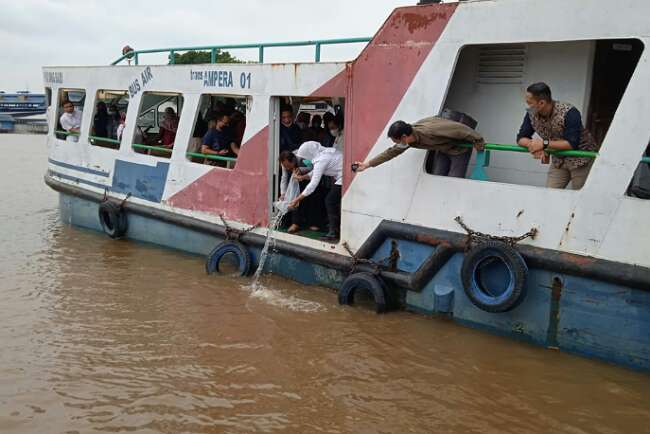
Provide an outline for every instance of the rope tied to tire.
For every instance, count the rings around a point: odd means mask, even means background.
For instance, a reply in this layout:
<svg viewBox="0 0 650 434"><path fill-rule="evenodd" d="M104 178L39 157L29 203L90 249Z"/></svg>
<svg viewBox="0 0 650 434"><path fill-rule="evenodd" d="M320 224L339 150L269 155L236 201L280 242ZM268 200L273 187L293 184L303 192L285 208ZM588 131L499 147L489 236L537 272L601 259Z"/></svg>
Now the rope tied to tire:
<svg viewBox="0 0 650 434"><path fill-rule="evenodd" d="M236 241L240 242L242 236L246 234L251 232L259 227L259 224L252 225L245 229L239 229L233 228L229 225L225 219L223 214L220 214L219 216L225 229L225 236L226 240L232 241Z"/></svg>
<svg viewBox="0 0 650 434"><path fill-rule="evenodd" d="M397 263L400 257L400 253L397 247L397 242L393 239L391 242L391 250L389 256L388 256L377 261L370 259L359 258L352 250L347 242L343 242L342 245L352 259L352 265L350 273L351 274L355 273L358 266L361 265L368 265L373 268L372 274L379 275L383 269L390 271L395 271L397 267ZM384 265L385 261L389 263L389 266Z"/></svg>
<svg viewBox="0 0 650 434"><path fill-rule="evenodd" d="M468 251L477 244L489 241L499 241L513 247L519 242L528 238L535 239L538 233L538 229L534 227L526 233L518 237L499 236L488 234L473 230L466 225L461 217L457 216L454 220L465 230L468 236L465 246L465 251Z"/></svg>

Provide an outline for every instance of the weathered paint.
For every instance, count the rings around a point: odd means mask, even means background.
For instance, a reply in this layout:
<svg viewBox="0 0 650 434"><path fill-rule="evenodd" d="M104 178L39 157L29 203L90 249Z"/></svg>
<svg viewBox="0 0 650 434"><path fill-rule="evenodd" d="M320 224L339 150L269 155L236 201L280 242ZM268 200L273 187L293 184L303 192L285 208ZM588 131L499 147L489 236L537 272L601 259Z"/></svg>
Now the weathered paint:
<svg viewBox="0 0 650 434"><path fill-rule="evenodd" d="M157 203L161 201L166 184L169 167L169 163L163 162L158 162L154 167L116 159L112 185L110 189L113 193L129 194L133 197Z"/></svg>

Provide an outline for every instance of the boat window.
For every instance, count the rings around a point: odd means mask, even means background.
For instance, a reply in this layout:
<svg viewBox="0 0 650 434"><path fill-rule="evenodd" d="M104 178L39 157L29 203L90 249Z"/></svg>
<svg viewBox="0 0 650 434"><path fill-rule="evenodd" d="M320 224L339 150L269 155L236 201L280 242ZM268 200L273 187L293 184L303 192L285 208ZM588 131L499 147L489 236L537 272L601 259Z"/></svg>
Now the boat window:
<svg viewBox="0 0 650 434"><path fill-rule="evenodd" d="M606 136L615 113L636 67L644 46L639 40L625 39L465 46L460 53L446 98L439 115L474 127L487 143L486 152L472 150L473 135L456 134L448 145L427 154L425 170L428 174L464 177L480 180L555 188L579 189L584 185L600 146L623 146L607 142ZM538 83L546 84L553 102L546 104L543 95L544 87ZM547 146L547 150L532 154L526 146L532 146L534 150ZM539 115L528 115L526 108L539 109ZM526 100L531 85L535 95L531 102ZM404 120L412 124L418 119Z"/></svg>
<svg viewBox="0 0 650 434"><path fill-rule="evenodd" d="M296 235L334 243L338 242L341 217L341 198L344 137L344 98L334 97L292 97L279 97L277 121L274 127L276 131L274 157L277 162L275 177L272 181L275 191L273 198L278 202L278 209L286 209L291 200L303 193L308 192L297 208L290 209L280 223L280 230ZM315 156L322 154L323 158L319 158L325 169L324 176L313 186L311 176L315 171L314 166L307 155ZM297 184L291 184L291 170L298 168L301 178ZM340 152L331 152L332 147Z"/></svg>
<svg viewBox="0 0 650 434"><path fill-rule="evenodd" d="M57 103L56 126L54 133L57 139L74 142L78 141L82 125L82 115L85 103L86 92L82 89L60 89L58 95Z"/></svg>
<svg viewBox="0 0 650 434"><path fill-rule="evenodd" d="M158 92L147 92L142 95L132 146L135 152L165 158L170 158L174 147L180 116L183 109L183 95L178 93Z"/></svg>
<svg viewBox="0 0 650 434"><path fill-rule="evenodd" d="M246 118L251 102L251 98L246 96L228 96L209 94L203 94L200 99L199 106L188 150L187 158L195 163L206 164L230 169L234 168L245 133L246 123Z"/></svg>
<svg viewBox="0 0 650 434"><path fill-rule="evenodd" d="M118 150L120 146L123 131L125 127L125 123L129 100L129 96L127 90L98 90L96 96L91 128L89 136L89 141L91 145L103 147Z"/></svg>

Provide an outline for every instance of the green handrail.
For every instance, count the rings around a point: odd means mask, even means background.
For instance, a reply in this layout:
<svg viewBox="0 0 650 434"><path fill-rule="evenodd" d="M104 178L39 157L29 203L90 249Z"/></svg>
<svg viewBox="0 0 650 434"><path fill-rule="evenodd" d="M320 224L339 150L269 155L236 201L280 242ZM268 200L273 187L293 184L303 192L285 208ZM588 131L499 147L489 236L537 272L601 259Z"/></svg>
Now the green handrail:
<svg viewBox="0 0 650 434"><path fill-rule="evenodd" d="M237 161L237 158L220 156L211 154L193 153L189 152L185 155L189 157L204 158L213 160L224 161L233 161L233 162Z"/></svg>
<svg viewBox="0 0 650 434"><path fill-rule="evenodd" d="M169 153L171 154L173 151L173 149L162 147L145 145L141 144L135 144L136 143L132 144L132 148L141 149L152 150Z"/></svg>
<svg viewBox="0 0 650 434"><path fill-rule="evenodd" d="M261 43L221 45L198 46L188 47L175 47L154 49L136 50L125 54L110 64L115 66L124 60L133 58L135 65L139 64L139 54L164 53L169 53L169 59L173 64L173 53L181 51L194 51L209 50L211 53L211 63L217 63L217 50L250 49L259 49L258 58L259 63L264 63L264 50L267 48L290 47L311 46L315 46L315 62L320 62L321 54L321 47L325 45L337 45L342 44L365 43L371 41L371 37L360 37L356 38L348 38L317 40Z"/></svg>
<svg viewBox="0 0 650 434"><path fill-rule="evenodd" d="M69 136L79 136L80 134L81 133L75 132L70 132L62 130L55 130L55 133L58 134Z"/></svg>
<svg viewBox="0 0 650 434"><path fill-rule="evenodd" d="M590 151L563 150L559 150L547 149L546 151L548 154L565 157L577 157L596 158L599 153ZM514 145L495 144L489 143L485 145L485 150L495 151L499 151L522 152L527 153L530 151L525 147ZM471 144L461 144L458 146L469 148L474 146Z"/></svg>
<svg viewBox="0 0 650 434"><path fill-rule="evenodd" d="M121 141L120 140L110 139L112 138L101 137L89 135L89 139L91 139L105 142L120 145L121 143Z"/></svg>

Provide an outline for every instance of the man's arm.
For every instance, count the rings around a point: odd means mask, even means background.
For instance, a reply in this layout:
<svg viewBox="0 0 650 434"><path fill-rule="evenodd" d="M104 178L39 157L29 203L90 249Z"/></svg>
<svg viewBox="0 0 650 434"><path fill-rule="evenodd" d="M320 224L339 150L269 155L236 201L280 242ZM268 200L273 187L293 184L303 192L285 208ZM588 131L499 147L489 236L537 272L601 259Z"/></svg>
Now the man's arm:
<svg viewBox="0 0 650 434"><path fill-rule="evenodd" d="M289 205L290 208L294 208L298 206L301 201L306 197L310 195L315 191L318 186L323 175L327 162L321 160L319 163L315 164L313 169L311 173L311 179L309 183L298 197L292 201Z"/></svg>
<svg viewBox="0 0 650 434"><path fill-rule="evenodd" d="M435 135L448 138L453 140L472 143L477 150L482 150L485 144L484 138L475 130L466 125L459 122L445 122L435 126Z"/></svg>
<svg viewBox="0 0 650 434"><path fill-rule="evenodd" d="M367 162L354 162L357 166L356 172L361 172L365 170L370 167L375 167L388 161L396 157L406 151L409 147L408 145L398 144L393 146L392 146L383 152L373 158Z"/></svg>
<svg viewBox="0 0 650 434"><path fill-rule="evenodd" d="M518 134L517 135L517 145L528 148L532 140L532 137L534 133L534 130L528 113L526 113L524 117L523 121Z"/></svg>
<svg viewBox="0 0 650 434"><path fill-rule="evenodd" d="M582 122L580 113L576 108L572 108L565 116L565 126L563 135L563 139L557 140L550 140L548 144L548 149L559 150L574 150L579 149L580 140L582 128ZM531 153L541 152L544 149L542 140L531 141L531 144L528 146Z"/></svg>

